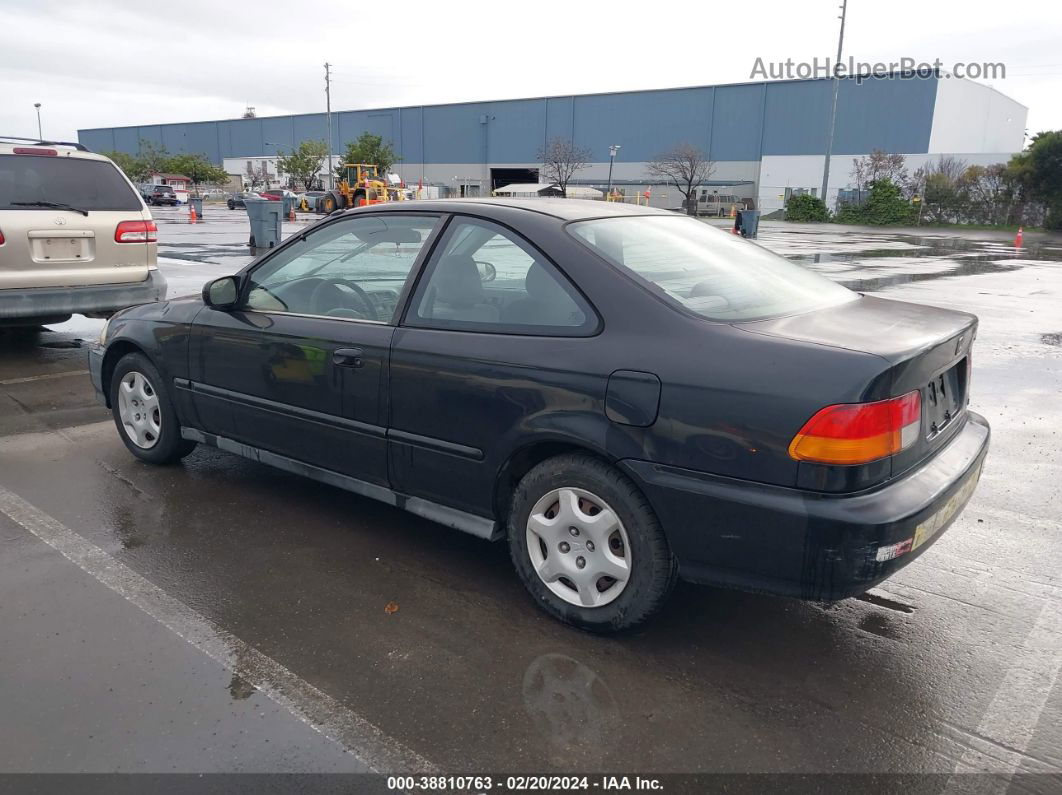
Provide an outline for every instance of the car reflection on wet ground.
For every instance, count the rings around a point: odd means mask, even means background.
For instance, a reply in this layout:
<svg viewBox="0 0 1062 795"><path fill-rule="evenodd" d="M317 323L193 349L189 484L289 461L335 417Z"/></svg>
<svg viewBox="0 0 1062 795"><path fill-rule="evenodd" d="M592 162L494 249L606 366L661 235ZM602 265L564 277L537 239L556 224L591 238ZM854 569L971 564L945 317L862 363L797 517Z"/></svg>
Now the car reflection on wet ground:
<svg viewBox="0 0 1062 795"><path fill-rule="evenodd" d="M1062 773L1062 476L1062 242L1030 235L1018 250L1002 235L940 231L912 233L762 223L759 243L862 292L972 311L982 319L973 357L972 405L993 424L993 444L979 488L958 522L918 561L861 599L826 605L682 585L658 620L634 635L598 639L540 616L513 576L504 545L491 545L371 501L213 450L198 449L180 467L153 468L134 461L120 444L106 411L94 405L77 340L94 338L101 324L80 317L38 335L0 342L0 770L357 770L366 759L420 759L452 772L922 772L938 774L926 791L943 791L952 772ZM235 272L250 260L245 214L207 205L203 224L189 225L182 210L159 209L160 261L174 295L197 292L208 278ZM115 567L174 613L123 599L91 560ZM1021 790L1051 792L1058 779L1025 779ZM99 551L78 558L81 542ZM307 215L284 234L315 220Z"/></svg>

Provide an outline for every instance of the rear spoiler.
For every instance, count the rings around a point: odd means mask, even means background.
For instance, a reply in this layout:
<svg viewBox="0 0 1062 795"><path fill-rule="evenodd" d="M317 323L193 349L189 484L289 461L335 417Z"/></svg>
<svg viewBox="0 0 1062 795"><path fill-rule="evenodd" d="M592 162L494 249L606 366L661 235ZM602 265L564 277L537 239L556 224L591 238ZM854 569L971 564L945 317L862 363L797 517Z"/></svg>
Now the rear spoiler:
<svg viewBox="0 0 1062 795"><path fill-rule="evenodd" d="M4 135L0 135L0 141L23 142L32 143L38 145L42 145L65 146L72 147L80 151L88 152L89 150L83 144L75 142L54 141Z"/></svg>

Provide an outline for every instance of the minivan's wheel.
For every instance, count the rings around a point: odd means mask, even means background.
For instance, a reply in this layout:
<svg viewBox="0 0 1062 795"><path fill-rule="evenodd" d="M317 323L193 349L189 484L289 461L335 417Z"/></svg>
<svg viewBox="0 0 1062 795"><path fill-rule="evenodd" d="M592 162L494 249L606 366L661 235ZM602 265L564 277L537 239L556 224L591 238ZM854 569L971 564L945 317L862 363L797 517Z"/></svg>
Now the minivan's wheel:
<svg viewBox="0 0 1062 795"><path fill-rule="evenodd" d="M230 199L230 200L227 201L227 206L229 210L234 210L236 206L234 201Z"/></svg>
<svg viewBox="0 0 1062 795"><path fill-rule="evenodd" d="M113 416L120 436L128 449L138 458L155 464L166 464L178 461L194 449L195 442L181 439L179 421L158 370L146 357L138 353L125 355L115 366L110 383L110 397Z"/></svg>
<svg viewBox="0 0 1062 795"><path fill-rule="evenodd" d="M611 632L629 629L648 619L665 601L676 581L677 565L653 510L634 484L615 468L582 453L554 457L534 467L520 482L513 497L508 526L509 551L519 576L540 607L556 618L590 631Z"/></svg>

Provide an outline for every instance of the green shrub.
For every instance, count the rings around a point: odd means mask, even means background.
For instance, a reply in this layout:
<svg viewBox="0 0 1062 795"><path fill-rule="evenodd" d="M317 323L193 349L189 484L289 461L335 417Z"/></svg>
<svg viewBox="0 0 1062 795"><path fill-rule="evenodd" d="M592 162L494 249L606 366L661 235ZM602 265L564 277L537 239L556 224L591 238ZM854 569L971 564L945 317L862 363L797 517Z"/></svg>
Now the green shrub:
<svg viewBox="0 0 1062 795"><path fill-rule="evenodd" d="M869 198L861 205L843 205L834 217L835 222L844 224L865 225L898 225L912 223L915 219L916 211L910 202L903 196L900 188L888 179L883 179L871 183Z"/></svg>
<svg viewBox="0 0 1062 795"><path fill-rule="evenodd" d="M801 194L790 198L786 206L786 220L801 222L829 222L829 213L823 200L808 194Z"/></svg>

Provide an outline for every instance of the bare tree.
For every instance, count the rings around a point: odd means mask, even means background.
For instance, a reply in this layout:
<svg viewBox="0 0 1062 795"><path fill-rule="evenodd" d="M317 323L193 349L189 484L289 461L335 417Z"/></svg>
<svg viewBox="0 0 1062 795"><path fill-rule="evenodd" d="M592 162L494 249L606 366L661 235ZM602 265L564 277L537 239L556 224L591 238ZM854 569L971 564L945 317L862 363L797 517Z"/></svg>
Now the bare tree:
<svg viewBox="0 0 1062 795"><path fill-rule="evenodd" d="M696 215L696 189L711 177L715 170L715 165L699 148L687 143L681 143L670 150L656 156L647 166L647 171L650 176L664 179L675 182L680 193L684 195L686 212L690 215Z"/></svg>
<svg viewBox="0 0 1062 795"><path fill-rule="evenodd" d="M860 158L853 158L853 176L858 190L868 189L875 182L882 179L887 179L899 187L904 188L908 180L905 155L899 154L891 154L875 148L870 154Z"/></svg>
<svg viewBox="0 0 1062 795"><path fill-rule="evenodd" d="M556 137L549 140L543 148L538 152L538 159L543 163L543 172L549 181L558 185L564 197L567 197L567 186L575 173L587 167L592 156L591 149L575 146L571 140L560 137Z"/></svg>

